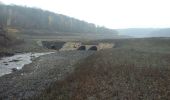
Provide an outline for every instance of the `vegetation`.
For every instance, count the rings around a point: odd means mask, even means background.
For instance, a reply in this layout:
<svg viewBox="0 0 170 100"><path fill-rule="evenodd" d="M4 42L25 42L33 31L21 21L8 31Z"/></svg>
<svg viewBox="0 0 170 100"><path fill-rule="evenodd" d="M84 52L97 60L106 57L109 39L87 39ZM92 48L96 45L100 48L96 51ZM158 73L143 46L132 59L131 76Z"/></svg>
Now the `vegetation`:
<svg viewBox="0 0 170 100"><path fill-rule="evenodd" d="M54 13L47 11L35 8L31 8L18 6L12 5L0 5L0 23L8 27L11 27L19 29L34 29L39 30L41 29L55 31L61 32L65 32L90 33L111 33L116 34L118 33L114 30L103 27L99 27L94 24L85 22L86 21L81 21L74 18L73 18L59 14Z"/></svg>
<svg viewBox="0 0 170 100"><path fill-rule="evenodd" d="M0 58L4 56L9 56L15 53L16 52L29 52L33 51L36 52L45 51L45 48L39 46L36 41L30 40L24 40L19 34L18 32L17 34L17 30L9 29L3 28L5 27L0 27Z"/></svg>
<svg viewBox="0 0 170 100"><path fill-rule="evenodd" d="M0 26L0 47L8 47L14 44L18 44L22 42L20 41L24 42L20 39L16 37L18 37L17 34L13 33L9 33L3 26Z"/></svg>
<svg viewBox="0 0 170 100"><path fill-rule="evenodd" d="M128 39L106 40L102 40L102 42L109 42L115 44L115 48L106 50L99 51L75 64L75 70L71 74L69 73L64 79L53 82L44 89L41 94L39 94L29 99L42 100L115 100L169 100L170 98L170 60L170 38L149 38L147 39ZM56 14L51 12L33 8L23 7L12 5L0 5L0 24L8 29L10 26L12 33L8 32L2 28L0 29L0 53L2 48L1 47L6 47L11 46L15 43L20 43L17 35L13 34L18 31L14 29L46 30L61 32L66 32L70 33L74 32L83 33L111 33L115 34L118 33L114 30L101 27L97 27L96 25L65 16L60 14ZM43 48L38 47L37 42L31 41L27 44L23 44L18 47L23 50L25 46L28 52L29 52L33 49L38 51ZM49 69L46 65L44 68L53 71L49 74L54 77L58 71L57 67L54 67L54 69ZM2 52L0 56L13 55L13 54ZM56 63L53 65L57 66L57 60L52 60ZM49 77L41 75L41 77L49 79ZM19 85L21 85L21 80L18 79ZM150 34L151 30L145 30ZM92 41L96 43L101 41ZM17 52L22 50L15 49L17 50ZM164 33L168 35L168 32ZM32 83L26 83L29 85ZM51 63L48 64L52 66ZM1 51L5 51L5 49ZM29 81L32 82L33 80Z"/></svg>
<svg viewBox="0 0 170 100"><path fill-rule="evenodd" d="M6 52L10 50L12 47L12 51L18 51L16 50L23 51L29 51L30 49L36 51L40 48L36 45L36 41L32 41L31 39L39 38L44 39L44 37L47 39L58 39L58 36L65 36L65 34L70 35L68 34L74 33L78 33L79 34L83 33L82 35L87 33L90 34L95 34L100 33L105 34L110 33L114 35L118 33L114 30L103 27L99 27L94 24L79 20L63 15L54 13L40 9L34 8L25 7L13 5L8 5L0 4L0 52ZM20 49L25 49L23 50Z"/></svg>
<svg viewBox="0 0 170 100"><path fill-rule="evenodd" d="M170 79L169 74L170 76L170 67L169 69L170 63L170 46L169 48L170 39L158 38L151 38L149 39L116 40L112 40L107 41L119 43L117 47L113 49L110 49L97 52L93 55L83 60L76 64L76 68L74 72L63 80L54 82L40 95L32 99L41 100L39 99L46 100L82 100L154 100L166 100L170 99L170 84L169 86Z"/></svg>

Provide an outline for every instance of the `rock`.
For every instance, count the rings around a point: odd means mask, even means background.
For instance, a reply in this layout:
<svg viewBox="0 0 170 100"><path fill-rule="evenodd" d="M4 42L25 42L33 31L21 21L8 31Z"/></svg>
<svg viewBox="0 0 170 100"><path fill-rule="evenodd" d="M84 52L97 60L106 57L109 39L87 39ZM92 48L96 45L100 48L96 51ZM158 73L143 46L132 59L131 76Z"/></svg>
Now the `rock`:
<svg viewBox="0 0 170 100"><path fill-rule="evenodd" d="M10 61L8 62L19 62L20 60L15 59Z"/></svg>
<svg viewBox="0 0 170 100"><path fill-rule="evenodd" d="M2 52L0 52L0 57L11 56L15 55L14 54L14 53Z"/></svg>
<svg viewBox="0 0 170 100"><path fill-rule="evenodd" d="M3 64L7 66L9 64L7 63Z"/></svg>
<svg viewBox="0 0 170 100"><path fill-rule="evenodd" d="M72 50L76 50L80 47L82 43L78 42L67 42L67 44L66 42L60 50L61 51L67 51Z"/></svg>
<svg viewBox="0 0 170 100"><path fill-rule="evenodd" d="M10 69L13 71L11 72L14 72L19 71L17 70L19 69L15 68Z"/></svg>

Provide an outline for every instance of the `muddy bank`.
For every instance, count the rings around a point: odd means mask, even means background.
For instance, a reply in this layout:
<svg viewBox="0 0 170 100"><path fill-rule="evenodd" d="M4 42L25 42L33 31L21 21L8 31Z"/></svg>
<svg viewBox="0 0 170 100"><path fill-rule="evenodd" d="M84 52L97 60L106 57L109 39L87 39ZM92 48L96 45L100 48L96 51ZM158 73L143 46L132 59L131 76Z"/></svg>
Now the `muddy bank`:
<svg viewBox="0 0 170 100"><path fill-rule="evenodd" d="M24 99L28 99L31 97L40 93L53 82L57 81L55 80L60 80L69 75L74 69L74 64L80 60L81 59L83 59L90 55L91 55L95 52L91 51L70 51L66 52L62 51L64 52L58 52L51 54L42 56L34 60L33 63L30 64L25 66L19 71L0 77L0 99L7 100L15 99L18 100Z"/></svg>

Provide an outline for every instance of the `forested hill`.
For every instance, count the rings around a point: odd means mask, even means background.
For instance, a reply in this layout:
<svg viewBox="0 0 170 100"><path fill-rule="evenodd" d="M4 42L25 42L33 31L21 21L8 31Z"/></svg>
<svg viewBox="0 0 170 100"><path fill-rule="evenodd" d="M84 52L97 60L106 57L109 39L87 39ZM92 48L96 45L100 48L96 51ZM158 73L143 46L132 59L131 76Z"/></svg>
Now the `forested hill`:
<svg viewBox="0 0 170 100"><path fill-rule="evenodd" d="M116 34L118 33L114 30L103 27L98 27L94 24L90 23L66 16L64 15L58 14L40 9L34 8L24 7L13 5L0 5L0 24L9 27L20 29L37 29L35 30L41 29L54 31L61 32L67 32L90 33L111 33Z"/></svg>

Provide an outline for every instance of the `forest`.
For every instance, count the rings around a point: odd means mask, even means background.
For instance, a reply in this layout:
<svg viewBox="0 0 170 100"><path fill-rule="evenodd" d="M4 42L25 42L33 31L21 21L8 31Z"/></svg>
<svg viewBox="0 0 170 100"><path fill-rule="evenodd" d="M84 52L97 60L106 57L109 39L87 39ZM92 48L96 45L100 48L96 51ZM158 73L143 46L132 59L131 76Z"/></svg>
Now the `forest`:
<svg viewBox="0 0 170 100"><path fill-rule="evenodd" d="M38 30L40 29L52 31L61 32L80 33L110 33L117 34L117 32L115 30L106 28L102 26L98 26L92 23L90 23L80 20L70 17L60 14L58 14L48 11L37 8L33 8L20 6L12 5L5 5L1 4L0 7L0 22L1 26L14 28L19 29L34 29Z"/></svg>

